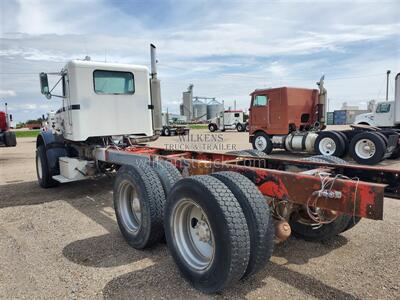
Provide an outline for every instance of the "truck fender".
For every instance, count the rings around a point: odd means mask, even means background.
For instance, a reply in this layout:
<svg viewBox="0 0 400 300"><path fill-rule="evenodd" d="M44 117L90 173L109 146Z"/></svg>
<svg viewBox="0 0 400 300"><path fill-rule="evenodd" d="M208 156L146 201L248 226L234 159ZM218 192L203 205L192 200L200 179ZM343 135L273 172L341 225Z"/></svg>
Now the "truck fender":
<svg viewBox="0 0 400 300"><path fill-rule="evenodd" d="M57 139L57 136L52 133L48 131L41 131L37 138L36 147L44 145L46 150L46 154L48 166L51 175L59 175L59 157L67 156L67 150L63 142Z"/></svg>

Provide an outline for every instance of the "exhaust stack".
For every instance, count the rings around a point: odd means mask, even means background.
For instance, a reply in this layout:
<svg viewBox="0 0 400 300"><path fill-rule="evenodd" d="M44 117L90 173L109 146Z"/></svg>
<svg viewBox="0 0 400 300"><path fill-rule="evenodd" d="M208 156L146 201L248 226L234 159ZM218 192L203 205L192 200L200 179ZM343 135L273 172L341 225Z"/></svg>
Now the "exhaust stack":
<svg viewBox="0 0 400 300"><path fill-rule="evenodd" d="M157 78L157 72L156 47L152 44L150 44L151 60L151 77L150 82L151 102L152 108L153 130L155 135L159 135L161 131L162 127L162 110L161 97L160 82Z"/></svg>
<svg viewBox="0 0 400 300"><path fill-rule="evenodd" d="M319 95L318 112L318 116L321 130L322 128L323 130L326 126L327 105L327 91L324 86L324 74L317 83L319 90Z"/></svg>

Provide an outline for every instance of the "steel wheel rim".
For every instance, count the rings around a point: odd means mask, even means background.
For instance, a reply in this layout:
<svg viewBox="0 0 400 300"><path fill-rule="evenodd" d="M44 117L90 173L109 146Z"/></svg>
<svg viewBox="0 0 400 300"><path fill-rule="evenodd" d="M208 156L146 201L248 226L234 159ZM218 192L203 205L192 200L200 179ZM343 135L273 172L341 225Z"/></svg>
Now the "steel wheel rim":
<svg viewBox="0 0 400 300"><path fill-rule="evenodd" d="M261 151L265 150L267 146L267 142L266 138L262 136L258 136L257 138L256 136L255 143L256 149Z"/></svg>
<svg viewBox="0 0 400 300"><path fill-rule="evenodd" d="M120 191L118 196L118 200L120 208L121 218L124 223L127 230L133 233L137 233L141 226L142 215L141 208L141 203L138 194L137 189L128 181L126 180L121 183Z"/></svg>
<svg viewBox="0 0 400 300"><path fill-rule="evenodd" d="M180 254L180 255L191 268L197 271L204 271L209 268L214 258L215 252L215 242L213 233L207 217L201 207L199 206L191 199L184 198L177 202L177 203L174 207L170 221L171 231L174 237L174 241Z"/></svg>
<svg viewBox="0 0 400 300"><path fill-rule="evenodd" d="M335 154L336 149L336 145L335 141L331 138L327 137L323 138L322 138L318 146L319 148L320 153L324 155L333 155L334 152Z"/></svg>
<svg viewBox="0 0 400 300"><path fill-rule="evenodd" d="M40 155L37 155L36 164L37 162L37 170L38 176L41 181L43 174L43 173L41 161Z"/></svg>
<svg viewBox="0 0 400 300"><path fill-rule="evenodd" d="M376 147L373 141L372 141L368 139L360 139L355 145L355 151L358 157L359 157L363 159L368 159L374 156L376 152Z"/></svg>

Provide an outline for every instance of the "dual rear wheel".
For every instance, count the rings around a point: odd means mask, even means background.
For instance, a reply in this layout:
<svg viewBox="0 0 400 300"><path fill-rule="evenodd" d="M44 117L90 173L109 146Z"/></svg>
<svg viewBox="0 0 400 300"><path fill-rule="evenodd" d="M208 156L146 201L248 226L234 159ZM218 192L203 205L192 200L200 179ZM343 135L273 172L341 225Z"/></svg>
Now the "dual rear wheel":
<svg viewBox="0 0 400 300"><path fill-rule="evenodd" d="M357 163L371 165L379 163L380 161L384 159L388 144L388 140L386 136L379 132L366 131L357 133L349 140L345 133L338 131L323 131L318 134L314 147L317 153L321 155L328 156L342 157L349 153L350 155Z"/></svg>
<svg viewBox="0 0 400 300"><path fill-rule="evenodd" d="M156 167L147 164L139 166L122 166L118 172L114 187L114 205L119 226L123 235L130 245L138 249L143 249L161 240L164 234L171 254L184 277L196 288L208 293L216 292L235 282L256 272L264 266L272 254L274 229L268 206L263 196L252 182L241 174L230 172L221 172L210 175L195 176L182 179L175 167L168 163L163 162Z"/></svg>
<svg viewBox="0 0 400 300"><path fill-rule="evenodd" d="M264 267L271 257L274 245L274 223L266 200L253 182L243 175L233 172L221 172L205 175L183 178L177 169L169 162L161 161L154 163L147 162L137 166L124 166L119 169L114 186L114 203L118 224L127 242L136 249L146 248L163 239L164 233L171 254L183 277L196 288L207 293L213 293L221 290L241 279L249 277ZM292 218L290 222L295 235L306 240L318 241L330 238L353 227L360 220L344 215L338 217L331 223L316 228L302 221L305 218Z"/></svg>
<svg viewBox="0 0 400 300"><path fill-rule="evenodd" d="M386 152L388 140L387 140L386 136L378 132L363 132L359 133L353 137L350 143L350 154L355 161L361 164L366 164L371 165L379 163L384 157Z"/></svg>

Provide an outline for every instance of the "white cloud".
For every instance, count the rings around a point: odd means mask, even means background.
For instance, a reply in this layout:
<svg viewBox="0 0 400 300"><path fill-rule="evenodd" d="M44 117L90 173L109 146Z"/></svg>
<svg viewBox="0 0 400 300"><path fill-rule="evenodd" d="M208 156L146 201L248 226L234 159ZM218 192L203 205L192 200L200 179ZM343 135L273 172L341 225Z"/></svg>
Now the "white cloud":
<svg viewBox="0 0 400 300"><path fill-rule="evenodd" d="M13 97L17 95L15 91L11 90L0 90L0 97Z"/></svg>
<svg viewBox="0 0 400 300"><path fill-rule="evenodd" d="M7 108L13 111L22 110L34 111L39 110L43 110L45 111L51 109L51 105L50 104L46 104L28 103L9 103Z"/></svg>

